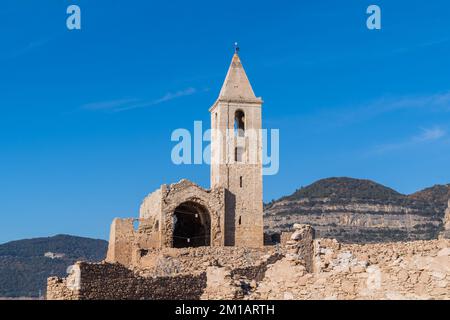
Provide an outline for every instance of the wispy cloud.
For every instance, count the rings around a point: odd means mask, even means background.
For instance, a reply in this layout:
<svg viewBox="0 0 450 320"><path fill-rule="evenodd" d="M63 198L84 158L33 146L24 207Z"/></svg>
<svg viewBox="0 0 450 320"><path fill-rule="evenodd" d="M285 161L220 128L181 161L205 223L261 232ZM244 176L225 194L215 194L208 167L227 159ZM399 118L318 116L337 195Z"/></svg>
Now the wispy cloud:
<svg viewBox="0 0 450 320"><path fill-rule="evenodd" d="M438 140L446 136L447 132L443 129L439 127L434 127L436 128L426 129L422 129L422 133L418 136L417 136L412 140L415 142L420 143Z"/></svg>
<svg viewBox="0 0 450 320"><path fill-rule="evenodd" d="M397 151L421 145L423 145L441 140L447 136L447 131L440 127L435 127L431 128L423 128L420 134L415 135L405 140L393 143L384 144L376 146L367 152L367 155L379 155L384 154L390 152Z"/></svg>
<svg viewBox="0 0 450 320"><path fill-rule="evenodd" d="M81 107L83 109L95 111L100 110L109 110L127 106L128 105L132 103L135 103L139 101L138 99L121 99L117 100L105 101L99 102L95 102L86 104Z"/></svg>
<svg viewBox="0 0 450 320"><path fill-rule="evenodd" d="M444 111L450 111L450 91L446 92L426 95L410 96L386 97L375 100L363 106L358 107L341 114L341 120L343 124L350 122L356 122L377 116L383 114L402 110L419 109L426 109L433 112Z"/></svg>
<svg viewBox="0 0 450 320"><path fill-rule="evenodd" d="M404 53L416 50L416 49L425 48L429 47L436 46L447 43L450 41L450 37L446 37L444 38L430 40L419 43L418 44L406 47L401 47L393 50L393 53Z"/></svg>
<svg viewBox="0 0 450 320"><path fill-rule="evenodd" d="M35 40L30 42L24 46L20 48L18 48L10 52L8 52L0 58L5 59L11 59L16 58L29 53L35 50L48 44L51 40L50 38L43 38L41 39Z"/></svg>
<svg viewBox="0 0 450 320"><path fill-rule="evenodd" d="M275 56L270 59L265 59L264 65L270 67L275 67L288 64L290 68L295 67L308 67L308 68L316 66L333 65L350 62L359 61L360 63L375 59L390 59L393 57L401 56L419 50L431 50L439 46L448 44L450 41L450 37L442 37L414 43L407 43L403 46L398 46L397 43L391 45L390 50L389 48L371 49L370 52L358 50L358 48L353 48L353 50L344 50L334 51L332 55L321 55L316 52L305 54L305 52L292 52L286 54Z"/></svg>
<svg viewBox="0 0 450 320"><path fill-rule="evenodd" d="M288 124L293 124L297 126L300 122L304 126L310 127L314 130L320 131L338 128L364 122L382 115L405 110L419 110L434 113L446 113L450 112L450 91L443 91L445 92L434 93L423 95L408 95L386 96L371 100L365 103L338 105L333 105L325 107L320 107L310 108L312 113L291 117L287 117L283 115L265 121L273 126L285 126Z"/></svg>
<svg viewBox="0 0 450 320"><path fill-rule="evenodd" d="M139 99L122 99L106 101L95 102L86 104L81 107L82 109L94 111L122 112L140 108L144 108L159 105L170 101L179 98L192 95L198 92L196 88L187 88L187 89L175 92L169 92L159 98L153 100L147 101Z"/></svg>

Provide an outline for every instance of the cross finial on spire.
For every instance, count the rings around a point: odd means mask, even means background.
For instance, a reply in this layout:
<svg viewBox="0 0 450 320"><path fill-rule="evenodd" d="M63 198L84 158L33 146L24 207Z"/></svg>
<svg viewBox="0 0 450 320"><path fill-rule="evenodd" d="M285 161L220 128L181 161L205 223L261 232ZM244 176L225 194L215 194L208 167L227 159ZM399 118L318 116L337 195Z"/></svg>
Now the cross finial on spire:
<svg viewBox="0 0 450 320"><path fill-rule="evenodd" d="M235 51L236 54L239 53L240 48L238 44L238 42L236 42L234 43Z"/></svg>

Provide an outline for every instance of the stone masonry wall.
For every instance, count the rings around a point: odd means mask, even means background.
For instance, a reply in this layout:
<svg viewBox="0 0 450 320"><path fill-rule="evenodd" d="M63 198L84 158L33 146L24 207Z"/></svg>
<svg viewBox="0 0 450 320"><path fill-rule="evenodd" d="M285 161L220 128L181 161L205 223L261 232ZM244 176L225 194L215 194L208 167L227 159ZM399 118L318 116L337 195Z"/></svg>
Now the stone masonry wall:
<svg viewBox="0 0 450 320"><path fill-rule="evenodd" d="M296 261L286 258L270 266L264 279L259 284L257 289L250 295L248 299L337 299L341 300L364 299L450 299L450 240L421 241L402 243L368 244L362 245L342 245L335 240L327 239L316 239L314 243L314 273L308 273L305 267Z"/></svg>
<svg viewBox="0 0 450 320"><path fill-rule="evenodd" d="M52 277L47 279L47 291L46 300L78 300L80 295L78 289L70 289L67 285L67 279L60 278L56 277Z"/></svg>
<svg viewBox="0 0 450 320"><path fill-rule="evenodd" d="M130 264L132 256L135 233L133 225L134 221L135 220L131 218L127 219L119 219L117 218L113 220L110 231L110 236L106 261L114 263L116 262L126 266Z"/></svg>
<svg viewBox="0 0 450 320"><path fill-rule="evenodd" d="M342 244L332 239L314 239L314 230L308 225L294 225L294 231L284 247L273 246L257 249L234 247L211 247L176 249L172 248L156 249L147 253L138 264L130 269L118 264L101 263L93 264L81 262L76 264L67 279L49 278L47 299L261 299L297 299L302 300L315 299L337 299L342 300L365 299L374 300L397 299L450 299L450 240L442 240L370 244Z"/></svg>
<svg viewBox="0 0 450 320"><path fill-rule="evenodd" d="M187 180L182 180L176 184L164 185L159 189L145 198L140 210L140 219L114 219L111 227L108 251L106 261L112 263L119 263L128 267L137 265L147 253L159 248L169 248L173 246L174 212L180 204L188 202L197 204L206 210L210 220L210 236L211 246L216 247L223 246L224 242L225 189L217 188L213 190L206 190ZM138 223L138 227L134 227L134 223Z"/></svg>
<svg viewBox="0 0 450 320"><path fill-rule="evenodd" d="M266 255L256 264L251 266L233 269L226 267L211 266L206 269L207 279L207 286L204 291L201 299L208 300L222 300L226 299L236 300L245 299L249 294L251 292L256 289L258 282L264 278L268 267L281 259L283 255L279 253L273 253L270 255Z"/></svg>
<svg viewBox="0 0 450 320"><path fill-rule="evenodd" d="M199 300L206 286L206 273L189 274L163 277L142 277L119 264L100 263L96 264L82 262L77 264L80 269L81 282L79 287L68 288L66 279L51 278L48 280L47 295L47 300L179 300L183 299L192 300Z"/></svg>
<svg viewBox="0 0 450 320"><path fill-rule="evenodd" d="M255 266L259 266L270 257L276 254L274 247L269 247L258 249L234 247L200 247L198 248L180 248L182 249L168 248L154 249L150 250L135 263L132 267L140 273L147 275L161 276L199 272L205 272L207 268L212 266L240 270L249 270Z"/></svg>
<svg viewBox="0 0 450 320"><path fill-rule="evenodd" d="M287 250L287 258L302 264L308 272L313 272L314 267L313 265L314 249L314 245L315 231L311 226L302 224L294 224L295 232L291 234L290 240L286 241L285 247Z"/></svg>
<svg viewBox="0 0 450 320"><path fill-rule="evenodd" d="M143 201L140 207L140 218L143 219L147 219L151 217L155 217L159 222L160 218L162 209L162 188L160 188L155 191L147 196Z"/></svg>
<svg viewBox="0 0 450 320"><path fill-rule="evenodd" d="M53 277L48 279L47 290L47 299L52 300L148 300L192 300L209 298L214 299L226 298L241 299L246 295L251 288L255 288L257 281L263 278L268 266L283 257L278 253L271 251L267 254L261 251L239 248L241 250L250 250L246 252L240 251L233 257L229 250L227 254L215 255L220 248L211 248L215 252L204 252L201 256L199 251L186 255L188 249L175 253L178 258L183 257L181 261L173 263L174 259L169 259L152 270L131 270L119 264L78 262L73 268L73 272L65 279ZM220 260L220 256L228 259ZM193 265L187 262L194 261ZM241 266L236 269L232 266Z"/></svg>
<svg viewBox="0 0 450 320"><path fill-rule="evenodd" d="M222 188L217 188L210 190L206 190L195 184L187 180L181 180L180 182L162 187L162 218L160 226L161 238L162 247L172 247L173 235L173 214L176 208L181 204L187 202L193 202L205 208L209 213L211 222L210 231L211 246L224 246L224 235L223 235L225 207L225 190Z"/></svg>

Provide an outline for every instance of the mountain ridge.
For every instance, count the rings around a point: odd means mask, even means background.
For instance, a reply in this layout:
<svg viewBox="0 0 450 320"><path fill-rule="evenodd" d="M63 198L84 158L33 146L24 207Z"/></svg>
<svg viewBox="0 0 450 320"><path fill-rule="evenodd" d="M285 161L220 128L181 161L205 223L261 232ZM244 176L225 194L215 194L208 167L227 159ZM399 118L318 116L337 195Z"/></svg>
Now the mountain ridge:
<svg viewBox="0 0 450 320"><path fill-rule="evenodd" d="M66 276L67 267L80 260L94 262L103 260L106 255L108 241L61 234L50 237L44 237L10 241L0 245L0 297L38 297L44 294L47 278L51 276Z"/></svg>
<svg viewBox="0 0 450 320"><path fill-rule="evenodd" d="M357 179L345 177L334 177L319 180L305 187L298 189L293 193L265 205L265 231L269 234L278 234L289 229L293 223L304 223L311 224L316 230L319 237L335 238L342 242L372 242L426 240L435 239L442 229L445 211L450 195L450 184L433 186L408 195L402 194L393 189L367 179Z"/></svg>

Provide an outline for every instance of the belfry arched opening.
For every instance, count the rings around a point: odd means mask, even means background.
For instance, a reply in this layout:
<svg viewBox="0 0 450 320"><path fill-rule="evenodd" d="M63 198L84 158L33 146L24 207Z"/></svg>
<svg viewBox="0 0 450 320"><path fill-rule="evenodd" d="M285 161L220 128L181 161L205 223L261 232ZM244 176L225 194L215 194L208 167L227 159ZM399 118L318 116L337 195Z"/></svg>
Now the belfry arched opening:
<svg viewBox="0 0 450 320"><path fill-rule="evenodd" d="M186 202L181 204L175 209L174 214L173 245L174 248L176 248L210 246L211 219L208 210L203 206L194 202Z"/></svg>

